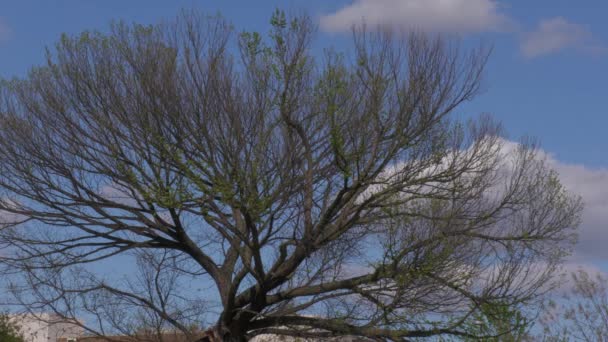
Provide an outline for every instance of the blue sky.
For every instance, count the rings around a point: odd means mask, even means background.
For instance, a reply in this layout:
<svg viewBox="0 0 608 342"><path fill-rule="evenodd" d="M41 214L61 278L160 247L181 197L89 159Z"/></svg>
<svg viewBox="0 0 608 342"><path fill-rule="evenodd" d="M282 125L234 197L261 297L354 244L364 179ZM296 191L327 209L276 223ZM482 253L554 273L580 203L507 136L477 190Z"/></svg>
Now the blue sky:
<svg viewBox="0 0 608 342"><path fill-rule="evenodd" d="M342 45L349 35L341 33L352 20L365 16L368 22L398 26L418 25L425 30L456 33L470 41L482 40L494 44L494 51L487 69L486 91L474 101L459 110L464 115L489 112L502 121L512 140L526 134L538 138L554 166L564 176L564 183L574 191L581 194L587 205L582 228L579 255L600 265L607 265L608 253L604 247L608 242L608 229L604 229L604 222L608 222L608 137L605 131L608 126L607 90L606 81L608 74L608 26L605 22L608 5L607 0L534 0L354 0L259 1L227 0L220 1L186 0L86 0L3 0L0 4L0 77L23 76L31 66L43 63L45 46L52 46L62 32L76 34L86 29L107 30L112 19L123 19L129 22L154 23L173 16L182 8L195 7L212 14L221 13L241 29L267 32L269 16L276 7L290 10L305 10L320 23L318 46Z"/></svg>

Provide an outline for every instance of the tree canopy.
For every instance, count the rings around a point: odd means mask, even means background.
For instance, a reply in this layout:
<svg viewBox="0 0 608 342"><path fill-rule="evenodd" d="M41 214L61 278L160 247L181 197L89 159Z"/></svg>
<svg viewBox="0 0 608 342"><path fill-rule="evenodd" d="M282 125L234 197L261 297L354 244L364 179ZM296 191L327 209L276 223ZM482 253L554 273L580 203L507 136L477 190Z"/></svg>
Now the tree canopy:
<svg viewBox="0 0 608 342"><path fill-rule="evenodd" d="M354 27L351 50L340 52L332 48L313 54L315 27L308 15L287 16L279 10L272 16L269 34L238 32L221 17L185 12L174 21L152 26L115 24L109 33L89 32L73 37L65 35L48 54L46 65L33 68L27 77L3 82L0 91L0 195L2 263L13 295L28 309L51 311L72 319L84 315L97 317L87 327L91 332L132 334L142 322L160 332L169 327L192 335L192 323L211 323L214 339L238 341L265 333L305 337L356 336L364 339L401 341L427 337L490 338L520 331L527 312L550 286L553 272L573 246L581 205L579 199L565 191L556 175L537 154L537 146L528 139L515 144L506 140L500 125L486 115L466 121L457 117L459 107L477 96L489 52L486 48L466 49L448 38ZM96 264L124 263L133 259L133 272L122 278L96 272ZM491 322L492 328L472 329L478 323ZM192 286L206 286L202 294Z"/></svg>

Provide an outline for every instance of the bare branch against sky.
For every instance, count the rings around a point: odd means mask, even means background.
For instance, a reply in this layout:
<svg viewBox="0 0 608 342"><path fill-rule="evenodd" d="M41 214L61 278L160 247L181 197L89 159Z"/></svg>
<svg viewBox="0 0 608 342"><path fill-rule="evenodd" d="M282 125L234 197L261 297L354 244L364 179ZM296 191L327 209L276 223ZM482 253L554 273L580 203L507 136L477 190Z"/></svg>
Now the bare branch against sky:
<svg viewBox="0 0 608 342"><path fill-rule="evenodd" d="M353 335L363 338L402 341L416 337L452 336L488 339L522 327L526 319L481 331L470 327L482 317L491 322L520 310L523 316L551 285L552 273L573 246L581 205L579 199L566 192L533 143L505 144L500 126L487 116L461 123L453 116L456 108L477 96L489 49L466 50L449 40L434 36L353 30L353 53L328 50L322 58L313 58L309 50L316 30L306 15L289 17L278 11L272 16L270 35L237 32L225 19L184 12L176 21L154 26L115 24L110 33L87 32L75 37L63 36L43 67L34 68L26 78L3 83L0 92L0 201L4 227L0 231L1 259L15 299L31 311L51 311L69 318L89 317L87 329L98 334L122 333L137 336L143 326L154 334L173 329L196 339L193 324L211 322L216 338L239 341L264 333L312 337ZM97 264L133 263L132 275L95 272ZM203 293L194 290L201 286L210 288Z"/></svg>

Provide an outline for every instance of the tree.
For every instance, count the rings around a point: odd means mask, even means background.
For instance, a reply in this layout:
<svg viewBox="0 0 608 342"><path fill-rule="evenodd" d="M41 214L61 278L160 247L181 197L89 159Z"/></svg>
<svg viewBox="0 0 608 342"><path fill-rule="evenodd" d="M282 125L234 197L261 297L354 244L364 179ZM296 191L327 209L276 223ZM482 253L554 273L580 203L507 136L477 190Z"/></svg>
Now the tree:
<svg viewBox="0 0 608 342"><path fill-rule="evenodd" d="M2 313L4 314L0 314L0 341L5 342L24 342L23 338L19 332L19 327L15 323L11 321L9 315Z"/></svg>
<svg viewBox="0 0 608 342"><path fill-rule="evenodd" d="M570 281L566 283L566 289L562 298L555 298L546 303L544 313L540 322L544 331L544 340L549 341L604 341L608 341L608 289L606 285L608 279L599 273L592 275L580 268L575 272L569 273Z"/></svg>
<svg viewBox="0 0 608 342"><path fill-rule="evenodd" d="M480 335L491 336L484 340L496 342L511 342L532 341L529 331L532 325L532 321L522 314L519 308L506 305L502 305L496 303L490 306L484 305L480 306L480 311L475 313L475 320L470 323L468 329L474 335ZM464 337L464 341L474 341L477 339Z"/></svg>
<svg viewBox="0 0 608 342"><path fill-rule="evenodd" d="M170 326L189 334L190 323L212 321L213 339L239 341L262 334L319 337L351 335L369 339L401 340L439 336L494 338L467 328L481 314L491 314L490 307L534 305L549 285L554 270L571 248L581 206L579 199L568 194L528 140L515 145L503 139L501 126L486 116L464 122L454 116L457 108L477 95L489 51L483 48L464 51L447 38L354 28L352 54L326 50L321 57L311 54L315 26L306 15L289 17L278 10L272 17L269 37L251 31L238 34L223 19L185 12L175 22L152 26L115 24L109 34L86 32L76 37L63 36L43 67L34 68L26 78L5 82L0 93L0 209L6 213L0 238L7 252L3 255L13 294L26 307L73 317L83 313L97 316L97 333L131 330L143 318L159 331ZM118 278L93 272L95 262L125 262L133 257L140 272ZM211 288L202 297L189 283Z"/></svg>

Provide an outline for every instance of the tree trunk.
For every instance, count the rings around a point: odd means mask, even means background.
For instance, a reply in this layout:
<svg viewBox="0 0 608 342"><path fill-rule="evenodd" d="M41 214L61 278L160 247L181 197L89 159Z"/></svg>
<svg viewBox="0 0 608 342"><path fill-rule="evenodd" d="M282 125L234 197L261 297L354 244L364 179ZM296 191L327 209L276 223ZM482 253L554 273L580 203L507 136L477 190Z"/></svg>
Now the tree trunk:
<svg viewBox="0 0 608 342"><path fill-rule="evenodd" d="M206 331L204 336L197 340L196 342L246 342L246 332L241 327L235 326L229 328L222 326L215 327Z"/></svg>

